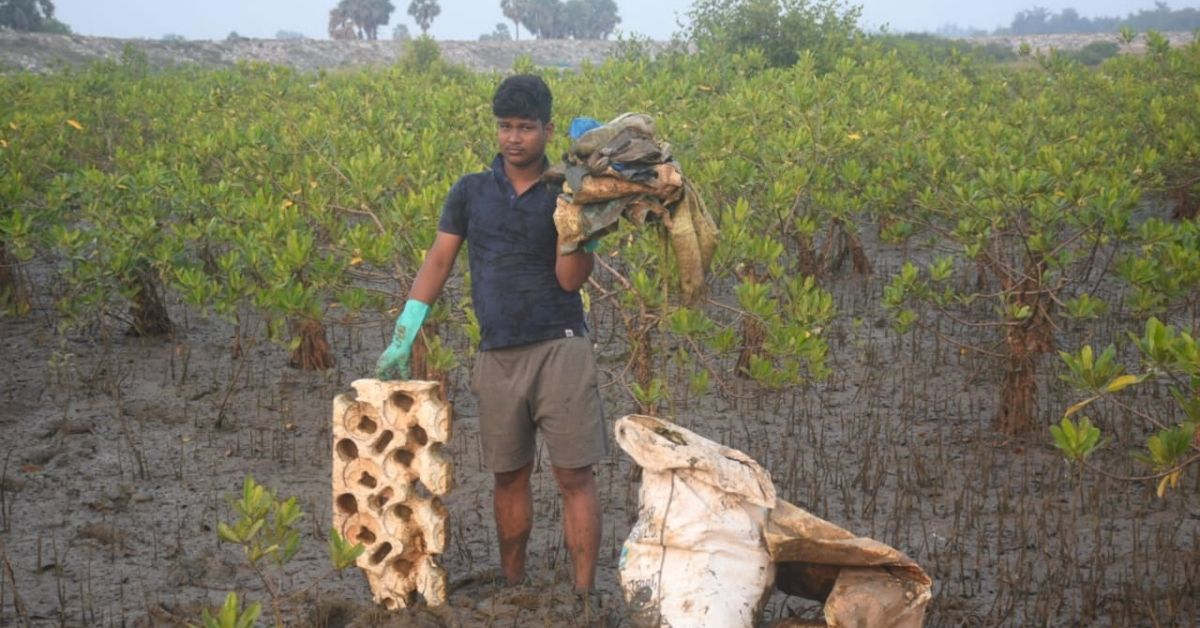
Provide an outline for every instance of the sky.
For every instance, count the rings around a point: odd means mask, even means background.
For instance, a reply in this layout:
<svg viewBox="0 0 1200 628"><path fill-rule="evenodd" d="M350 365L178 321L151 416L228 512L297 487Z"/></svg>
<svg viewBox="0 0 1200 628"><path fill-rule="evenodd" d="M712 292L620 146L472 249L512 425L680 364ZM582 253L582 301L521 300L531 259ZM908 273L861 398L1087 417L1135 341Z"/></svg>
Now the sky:
<svg viewBox="0 0 1200 628"><path fill-rule="evenodd" d="M280 30L298 32L313 38L326 38L328 13L338 0L54 0L56 16L80 35L156 39L171 33L190 39L223 39L234 31L245 37L272 38ZM1154 7L1154 0L990 0L986 2L955 0L859 0L850 3L863 7L861 25L871 31L885 26L892 32L935 31L946 23L989 30L1010 24L1015 13L1040 5L1054 12L1073 7L1084 17L1119 16ZM476 40L480 34L492 32L500 21L512 26L501 14L499 0L438 0L442 12L434 21L429 34L440 40ZM679 23L685 19L692 0L616 0L622 21L617 31L664 41L680 30ZM390 23L379 35L389 37L394 24L405 23L413 34L420 32L407 12L408 0L391 0L396 7ZM1167 1L1171 9L1200 8L1200 1Z"/></svg>

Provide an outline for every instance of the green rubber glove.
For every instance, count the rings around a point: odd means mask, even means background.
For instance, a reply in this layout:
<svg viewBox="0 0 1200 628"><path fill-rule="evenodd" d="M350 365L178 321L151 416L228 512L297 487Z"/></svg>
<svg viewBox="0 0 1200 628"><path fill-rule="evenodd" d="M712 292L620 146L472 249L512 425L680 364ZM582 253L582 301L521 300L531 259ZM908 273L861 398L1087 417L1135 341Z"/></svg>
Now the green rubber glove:
<svg viewBox="0 0 1200 628"><path fill-rule="evenodd" d="M376 366L376 378L383 380L395 379L406 380L410 378L410 363L413 344L430 309L430 305L409 298L395 326L392 341L378 359Z"/></svg>
<svg viewBox="0 0 1200 628"><path fill-rule="evenodd" d="M594 253L599 247L600 242L599 237L597 237L582 244L580 248L585 252L590 253Z"/></svg>

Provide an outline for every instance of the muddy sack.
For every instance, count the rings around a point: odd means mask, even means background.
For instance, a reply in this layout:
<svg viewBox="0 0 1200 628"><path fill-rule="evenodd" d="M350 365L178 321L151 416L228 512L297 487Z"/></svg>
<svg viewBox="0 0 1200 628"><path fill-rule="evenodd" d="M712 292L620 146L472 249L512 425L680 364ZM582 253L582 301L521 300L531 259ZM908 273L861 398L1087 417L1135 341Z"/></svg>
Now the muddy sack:
<svg viewBox="0 0 1200 628"><path fill-rule="evenodd" d="M719 231L696 187L684 177L678 163L673 159L669 145L657 139L654 118L642 113L626 113L607 124L596 126L597 120L576 118L572 124L572 144L561 163L544 172L543 181L562 187L553 217L558 235L559 252L565 255L616 230L621 217L639 228L650 223L661 225L668 235L678 270L682 300L692 304L704 294L706 277L718 242Z"/></svg>
<svg viewBox="0 0 1200 628"><path fill-rule="evenodd" d="M823 614L826 626L868 626L872 628L921 628L931 595L932 580L917 563L898 550L876 540L859 536L781 499L770 513L764 532L767 546L776 566L776 587L784 593L823 602ZM786 621L774 624L773 628L814 624L790 623Z"/></svg>
<svg viewBox="0 0 1200 628"><path fill-rule="evenodd" d="M678 426L652 417L631 415L618 420L614 427L616 441L643 469L638 518L622 548L619 567L620 583L633 626L746 628L754 625L773 583L774 570L763 533L769 511L776 503L775 489L768 472L743 452L725 447Z"/></svg>

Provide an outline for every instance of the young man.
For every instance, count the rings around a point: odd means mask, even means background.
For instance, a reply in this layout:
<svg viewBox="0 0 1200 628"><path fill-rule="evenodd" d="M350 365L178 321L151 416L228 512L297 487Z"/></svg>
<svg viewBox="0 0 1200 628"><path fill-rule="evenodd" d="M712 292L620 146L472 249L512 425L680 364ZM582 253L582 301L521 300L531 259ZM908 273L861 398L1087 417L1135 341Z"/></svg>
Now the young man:
<svg viewBox="0 0 1200 628"><path fill-rule="evenodd" d="M552 95L547 85L538 76L516 75L503 80L492 98L500 151L489 170L461 177L450 191L442 212L436 238L416 277L392 342L376 363L379 378L408 378L411 346L429 309L441 292L462 243L467 240L474 308L481 327L481 339L471 385L479 400L480 431L485 463L494 474L494 511L503 575L510 586L524 581L526 548L532 525L532 494L530 480L535 453L535 430L542 433L563 500L565 540L572 559L575 589L587 608L594 581L601 530L599 503L592 468L609 450L598 388L595 361L586 330L579 291L593 270L593 254L586 250L560 255L553 217L558 191L540 180L548 164L544 149L554 129L551 119Z"/></svg>

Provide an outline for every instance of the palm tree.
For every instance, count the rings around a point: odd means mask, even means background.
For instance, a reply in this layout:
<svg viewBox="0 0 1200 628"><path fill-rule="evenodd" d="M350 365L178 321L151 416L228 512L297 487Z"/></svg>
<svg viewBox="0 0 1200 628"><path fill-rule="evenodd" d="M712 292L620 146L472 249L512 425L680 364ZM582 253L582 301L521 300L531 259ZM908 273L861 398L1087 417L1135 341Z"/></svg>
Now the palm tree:
<svg viewBox="0 0 1200 628"><path fill-rule="evenodd" d="M515 40L519 41L520 23L525 19L528 8L528 4L527 0L501 0L500 5L504 16L512 21L514 26Z"/></svg>
<svg viewBox="0 0 1200 628"><path fill-rule="evenodd" d="M408 8L408 14L413 17L422 31L422 35L426 34L434 18L440 14L440 7L437 0L412 0Z"/></svg>

